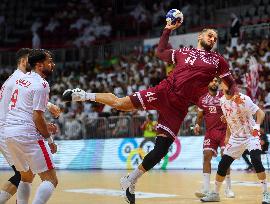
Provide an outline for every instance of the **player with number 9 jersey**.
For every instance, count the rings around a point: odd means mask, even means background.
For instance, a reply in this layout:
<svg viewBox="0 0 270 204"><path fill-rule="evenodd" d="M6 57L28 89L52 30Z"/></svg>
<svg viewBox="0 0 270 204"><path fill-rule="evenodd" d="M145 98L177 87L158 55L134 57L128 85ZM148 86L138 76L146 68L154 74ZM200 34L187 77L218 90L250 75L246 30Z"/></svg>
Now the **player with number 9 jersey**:
<svg viewBox="0 0 270 204"><path fill-rule="evenodd" d="M34 72L29 72L22 78L17 80L12 92L11 98L10 102L8 106L9 112L7 113L5 130L8 132L12 132L11 136L21 136L22 131L27 135L31 135L31 137L37 137L37 139L43 139L43 137L39 134L33 121L33 110L40 110L45 112L47 105L49 97L49 91L50 91L48 82L39 75Z"/></svg>

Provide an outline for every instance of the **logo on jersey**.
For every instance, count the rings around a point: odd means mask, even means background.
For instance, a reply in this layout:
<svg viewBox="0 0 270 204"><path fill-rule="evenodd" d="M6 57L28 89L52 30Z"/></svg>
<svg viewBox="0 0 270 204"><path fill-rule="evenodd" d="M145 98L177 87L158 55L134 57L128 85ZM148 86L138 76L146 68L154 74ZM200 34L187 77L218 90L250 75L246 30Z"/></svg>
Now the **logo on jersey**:
<svg viewBox="0 0 270 204"><path fill-rule="evenodd" d="M146 92L148 93L144 96L148 99L147 100L149 103L157 99L157 98L154 97L155 93L151 92Z"/></svg>
<svg viewBox="0 0 270 204"><path fill-rule="evenodd" d="M32 83L26 80L20 79L16 81L16 85L17 84L23 87L28 88L31 84Z"/></svg>
<svg viewBox="0 0 270 204"><path fill-rule="evenodd" d="M47 83L45 82L42 83L42 84L45 89L47 87Z"/></svg>

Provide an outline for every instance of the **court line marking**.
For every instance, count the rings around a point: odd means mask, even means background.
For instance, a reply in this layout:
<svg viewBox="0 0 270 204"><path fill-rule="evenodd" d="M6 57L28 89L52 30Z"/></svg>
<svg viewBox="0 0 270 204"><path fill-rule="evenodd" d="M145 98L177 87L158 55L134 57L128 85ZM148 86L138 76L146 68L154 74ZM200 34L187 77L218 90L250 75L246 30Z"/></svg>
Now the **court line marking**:
<svg viewBox="0 0 270 204"><path fill-rule="evenodd" d="M113 196L117 197L119 196L123 196L123 191L119 190L110 189L94 188L90 188L86 189L68 189L64 191L66 192L79 193L83 193L97 195L109 196ZM148 192L136 192L136 198L163 198L176 197L179 195L169 194L150 193Z"/></svg>

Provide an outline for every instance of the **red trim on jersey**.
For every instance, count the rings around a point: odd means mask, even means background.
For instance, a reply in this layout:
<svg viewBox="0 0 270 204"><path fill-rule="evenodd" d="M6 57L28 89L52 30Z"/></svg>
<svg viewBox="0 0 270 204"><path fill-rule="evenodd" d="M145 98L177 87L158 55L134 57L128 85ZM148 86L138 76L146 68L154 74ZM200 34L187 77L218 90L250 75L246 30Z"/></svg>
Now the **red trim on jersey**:
<svg viewBox="0 0 270 204"><path fill-rule="evenodd" d="M38 144L39 144L44 156L46 163L46 164L48 168L48 170L54 169L53 168L52 162L51 160L45 145L44 140L38 140Z"/></svg>

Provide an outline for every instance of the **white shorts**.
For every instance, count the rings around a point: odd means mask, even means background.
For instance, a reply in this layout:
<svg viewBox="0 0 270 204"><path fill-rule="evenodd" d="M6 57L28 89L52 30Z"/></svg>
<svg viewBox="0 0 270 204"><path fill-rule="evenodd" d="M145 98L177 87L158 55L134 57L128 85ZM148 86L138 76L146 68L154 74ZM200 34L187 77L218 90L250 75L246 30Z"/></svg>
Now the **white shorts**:
<svg viewBox="0 0 270 204"><path fill-rule="evenodd" d="M0 151L5 158L7 162L8 162L10 166L14 165L14 163L10 154L7 147L5 140L5 136L3 132L3 128L1 126L0 129Z"/></svg>
<svg viewBox="0 0 270 204"><path fill-rule="evenodd" d="M239 158L247 148L248 150L249 151L258 149L261 150L261 146L259 137L254 137L252 136L242 141L237 140L232 137L231 136L228 142L228 143L225 148L224 153L225 154L235 159Z"/></svg>
<svg viewBox="0 0 270 204"><path fill-rule="evenodd" d="M6 139L6 143L11 156L14 162L14 164L17 170L25 172L31 169L34 174L41 173L54 168L54 164L52 159L52 155L49 147L47 143L43 140L30 140L24 137L7 137Z"/></svg>

